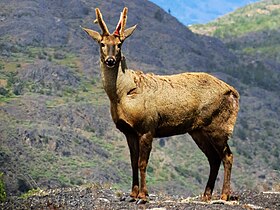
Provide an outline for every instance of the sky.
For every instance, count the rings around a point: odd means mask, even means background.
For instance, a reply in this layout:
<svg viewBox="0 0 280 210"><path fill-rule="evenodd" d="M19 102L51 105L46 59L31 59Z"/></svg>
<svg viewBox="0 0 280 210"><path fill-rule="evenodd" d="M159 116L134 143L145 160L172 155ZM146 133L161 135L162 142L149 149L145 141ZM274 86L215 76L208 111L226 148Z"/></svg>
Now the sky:
<svg viewBox="0 0 280 210"><path fill-rule="evenodd" d="M257 2L260 0L202 0L149 0L156 4L172 15L176 17L180 22L186 25L197 24L203 24L211 21L217 18L235 10L240 7L244 6L251 3Z"/></svg>

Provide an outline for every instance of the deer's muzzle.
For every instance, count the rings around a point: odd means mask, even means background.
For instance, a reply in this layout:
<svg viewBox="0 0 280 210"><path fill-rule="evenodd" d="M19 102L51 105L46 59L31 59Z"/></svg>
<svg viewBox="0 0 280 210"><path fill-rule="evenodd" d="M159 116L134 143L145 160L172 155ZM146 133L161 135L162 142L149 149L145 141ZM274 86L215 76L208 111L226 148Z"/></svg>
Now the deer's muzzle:
<svg viewBox="0 0 280 210"><path fill-rule="evenodd" d="M111 68L115 66L116 62L116 59L113 57L108 57L105 61L106 65Z"/></svg>

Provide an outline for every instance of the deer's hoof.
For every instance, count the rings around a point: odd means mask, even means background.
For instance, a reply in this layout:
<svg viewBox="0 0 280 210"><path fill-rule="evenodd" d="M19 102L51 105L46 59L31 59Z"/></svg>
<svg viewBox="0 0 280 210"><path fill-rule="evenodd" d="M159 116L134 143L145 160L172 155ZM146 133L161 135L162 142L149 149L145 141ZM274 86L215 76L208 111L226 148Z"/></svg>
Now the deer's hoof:
<svg viewBox="0 0 280 210"><path fill-rule="evenodd" d="M135 202L137 200L133 197L129 197L128 200L128 202Z"/></svg>
<svg viewBox="0 0 280 210"><path fill-rule="evenodd" d="M221 200L228 201L229 200L229 196L226 194L222 194L221 196Z"/></svg>
<svg viewBox="0 0 280 210"><path fill-rule="evenodd" d="M204 202L209 202L211 199L211 195L204 195L201 197L201 201Z"/></svg>
<svg viewBox="0 0 280 210"><path fill-rule="evenodd" d="M120 198L121 203L122 202L126 201L127 197L128 196L123 196L121 197Z"/></svg>
<svg viewBox="0 0 280 210"><path fill-rule="evenodd" d="M144 204L148 202L146 201L148 200L140 199L135 203L138 205Z"/></svg>
<svg viewBox="0 0 280 210"><path fill-rule="evenodd" d="M123 195L125 196L120 197L120 201L123 202L135 202L136 200L136 198L129 196Z"/></svg>

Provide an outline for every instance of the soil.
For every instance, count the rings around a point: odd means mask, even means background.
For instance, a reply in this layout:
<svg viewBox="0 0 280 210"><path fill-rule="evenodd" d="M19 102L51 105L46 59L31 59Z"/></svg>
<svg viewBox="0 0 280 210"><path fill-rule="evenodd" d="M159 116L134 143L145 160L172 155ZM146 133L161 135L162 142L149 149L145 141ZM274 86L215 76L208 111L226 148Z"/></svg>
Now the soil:
<svg viewBox="0 0 280 210"><path fill-rule="evenodd" d="M38 190L25 198L21 197L10 197L4 203L0 203L0 209L6 210L15 209L47 209L51 210L58 209L63 209L72 210L81 209L85 210L90 209L152 209L156 210L175 209L210 209L214 210L227 209L231 210L252 209L268 209L275 210L280 209L280 192L265 192L243 191L234 193L233 201L224 202L224 201L214 199L210 202L201 202L199 196L185 198L178 196L156 195L150 195L149 200L146 204L136 204L136 202L129 202L129 198L128 193L124 193L108 188L92 186L83 187L66 188L46 190Z"/></svg>

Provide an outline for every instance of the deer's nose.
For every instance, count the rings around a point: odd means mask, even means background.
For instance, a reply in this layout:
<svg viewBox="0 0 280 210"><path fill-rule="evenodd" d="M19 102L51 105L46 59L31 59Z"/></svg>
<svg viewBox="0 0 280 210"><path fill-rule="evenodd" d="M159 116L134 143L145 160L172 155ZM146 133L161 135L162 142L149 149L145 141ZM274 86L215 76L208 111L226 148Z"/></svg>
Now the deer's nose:
<svg viewBox="0 0 280 210"><path fill-rule="evenodd" d="M113 67L116 63L116 60L112 57L108 57L110 58L106 59L106 61L105 61L107 66L109 67Z"/></svg>

